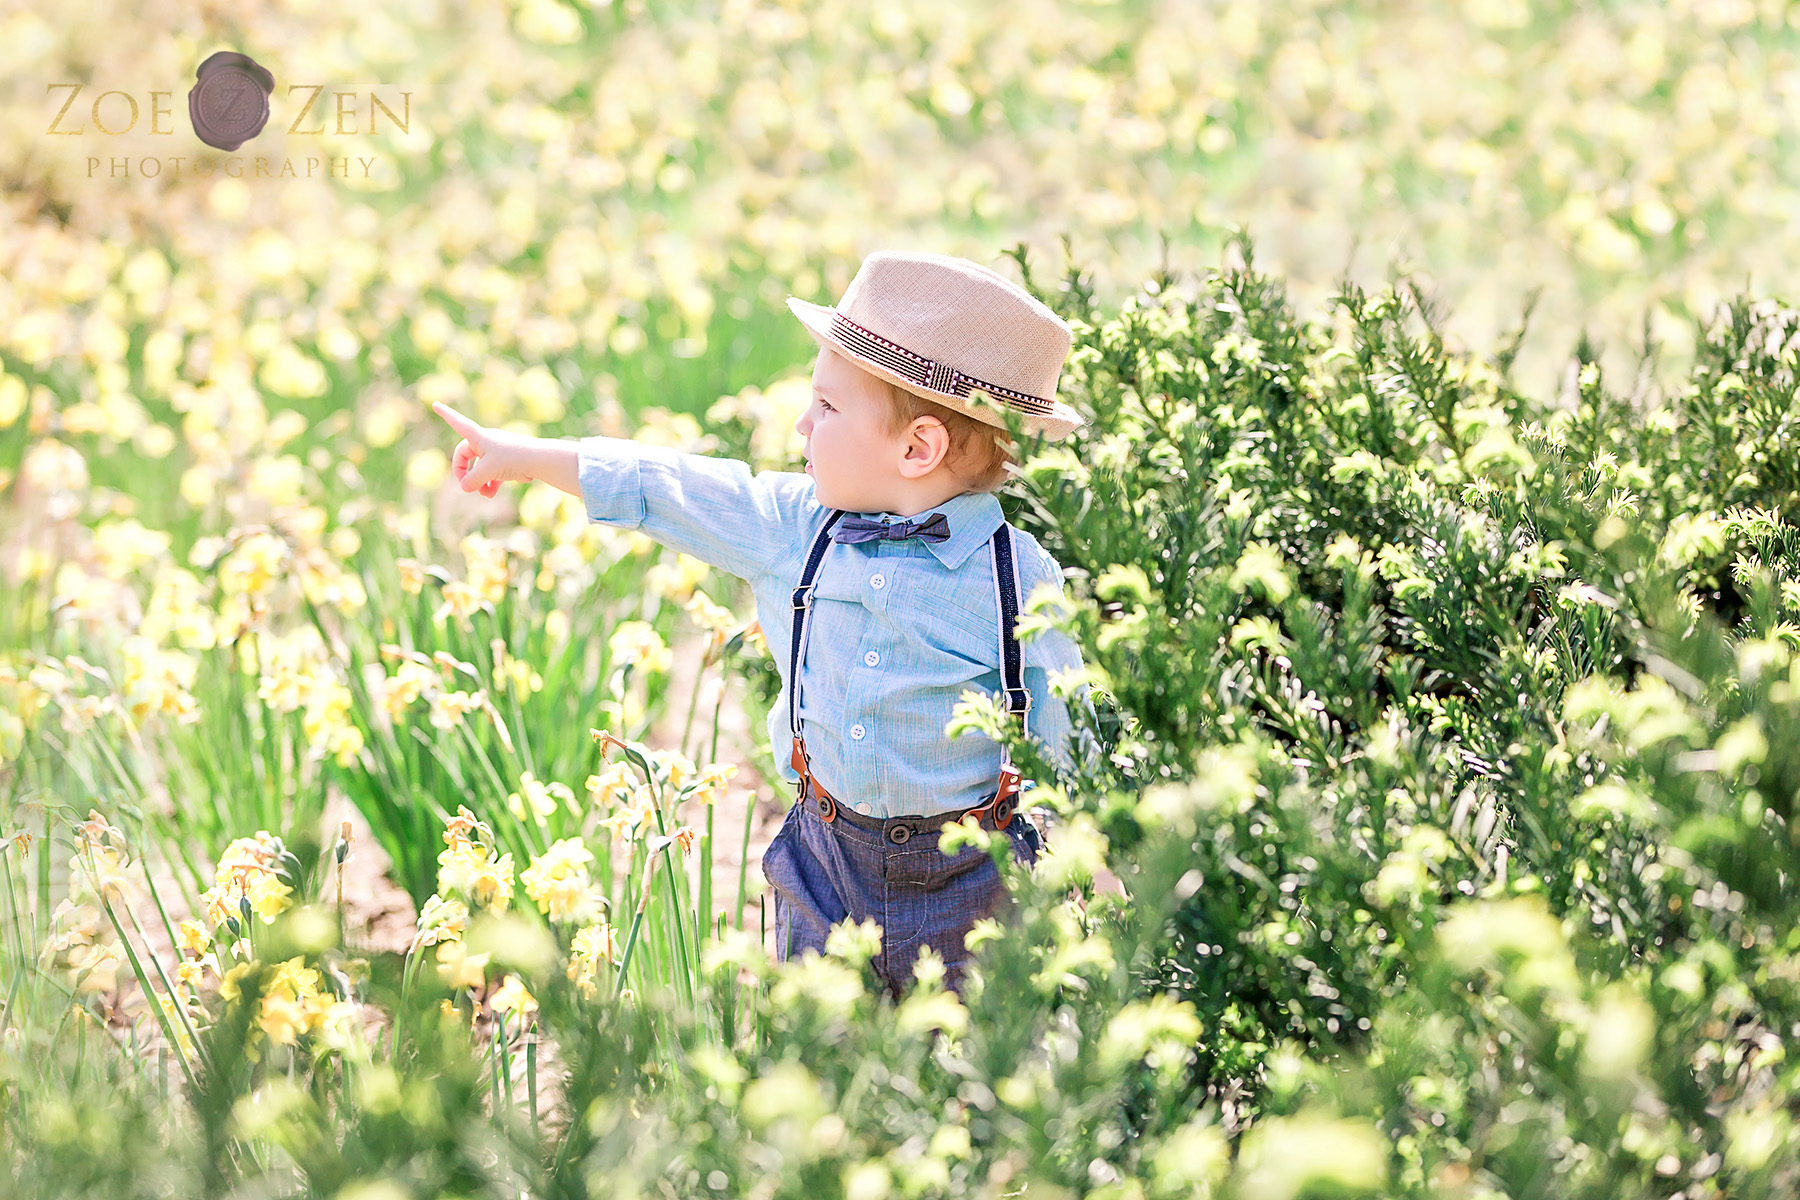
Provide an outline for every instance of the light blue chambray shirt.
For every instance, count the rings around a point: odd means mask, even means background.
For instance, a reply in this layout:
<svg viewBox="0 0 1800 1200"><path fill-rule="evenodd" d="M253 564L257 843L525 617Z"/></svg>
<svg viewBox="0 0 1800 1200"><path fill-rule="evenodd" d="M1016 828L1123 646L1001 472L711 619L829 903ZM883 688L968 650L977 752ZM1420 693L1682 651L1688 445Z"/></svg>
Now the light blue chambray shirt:
<svg viewBox="0 0 1800 1200"><path fill-rule="evenodd" d="M952 536L942 542L882 540L829 546L817 573L799 714L811 769L827 792L859 812L878 817L924 814L976 806L997 787L1001 756L998 744L975 731L951 740L944 730L964 689L999 693L999 619L989 539L1004 519L994 495L970 492L935 507L947 516ZM747 463L592 435L578 442L578 481L589 519L632 529L751 583L764 636L782 677L783 689L767 720L780 775L793 783L788 700L792 622L791 597L810 545L830 511L816 501L814 479L806 473L751 471ZM1052 629L1020 642L1026 687L1033 696L1027 732L1044 743L1049 761L1068 768L1070 722L1065 702L1050 691L1048 673L1080 669L1080 651L1067 635ZM1020 609L1040 583L1062 590L1061 568L1027 532L1015 530Z"/></svg>

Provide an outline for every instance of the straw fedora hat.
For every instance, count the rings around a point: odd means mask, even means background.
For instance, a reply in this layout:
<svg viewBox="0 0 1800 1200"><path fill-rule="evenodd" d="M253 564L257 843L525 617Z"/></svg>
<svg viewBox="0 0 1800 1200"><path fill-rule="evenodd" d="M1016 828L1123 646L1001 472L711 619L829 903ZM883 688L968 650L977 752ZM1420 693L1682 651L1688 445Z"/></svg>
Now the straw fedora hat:
<svg viewBox="0 0 1800 1200"><path fill-rule="evenodd" d="M786 304L818 343L845 356L859 367L910 392L1003 430L1007 427L999 405L1021 416L1025 433L1043 433L1048 440L1059 440L1084 422L1082 416L1055 397L1059 376L1072 342L1071 328L1046 306L997 272L967 259L922 252L879 251L865 258L835 309L790 296Z"/></svg>

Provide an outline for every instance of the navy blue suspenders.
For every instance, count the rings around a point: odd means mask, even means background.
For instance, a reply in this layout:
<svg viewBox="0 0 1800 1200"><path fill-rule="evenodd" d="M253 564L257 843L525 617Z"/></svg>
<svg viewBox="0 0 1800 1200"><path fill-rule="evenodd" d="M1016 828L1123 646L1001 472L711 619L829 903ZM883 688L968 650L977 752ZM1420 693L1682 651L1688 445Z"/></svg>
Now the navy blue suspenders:
<svg viewBox="0 0 1800 1200"><path fill-rule="evenodd" d="M792 629L788 683L790 727L793 738L791 764L802 779L802 795L810 788L823 821L835 821L838 803L812 777L800 730L799 695L816 575L827 550L832 546L831 532L844 511L832 509L811 544L799 582L792 592ZM999 617L1001 682L1008 714L1017 714L1026 733L1032 697L1024 685L1022 654L1014 629L1020 607L1013 529L1003 521L990 540L996 601ZM1000 777L993 799L960 815L992 813L995 827L1004 829L1013 815L1021 776L1003 744Z"/></svg>

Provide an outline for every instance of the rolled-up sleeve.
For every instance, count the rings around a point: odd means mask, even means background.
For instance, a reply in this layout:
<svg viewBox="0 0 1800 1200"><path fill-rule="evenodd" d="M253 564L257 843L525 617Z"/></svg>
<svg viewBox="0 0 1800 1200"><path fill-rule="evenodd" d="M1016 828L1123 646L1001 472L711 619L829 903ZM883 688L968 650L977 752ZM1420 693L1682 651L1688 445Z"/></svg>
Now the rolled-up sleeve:
<svg viewBox="0 0 1800 1200"><path fill-rule="evenodd" d="M750 581L767 572L797 538L809 514L818 510L813 480L805 474L764 471L753 474L748 464L738 460L701 455L604 436L591 436L578 440L578 484L589 519L639 531L666 546Z"/></svg>

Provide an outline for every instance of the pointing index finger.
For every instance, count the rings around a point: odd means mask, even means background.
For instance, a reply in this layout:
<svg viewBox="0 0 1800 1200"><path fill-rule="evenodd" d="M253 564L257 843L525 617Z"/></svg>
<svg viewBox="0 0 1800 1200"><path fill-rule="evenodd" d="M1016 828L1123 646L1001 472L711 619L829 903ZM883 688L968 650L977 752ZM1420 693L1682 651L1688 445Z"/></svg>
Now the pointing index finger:
<svg viewBox="0 0 1800 1200"><path fill-rule="evenodd" d="M473 442L480 431L475 423L441 401L432 403L433 410L441 417L460 435Z"/></svg>

